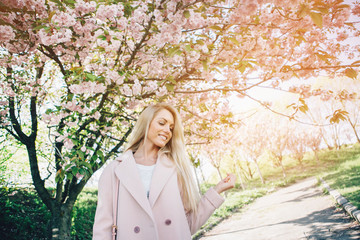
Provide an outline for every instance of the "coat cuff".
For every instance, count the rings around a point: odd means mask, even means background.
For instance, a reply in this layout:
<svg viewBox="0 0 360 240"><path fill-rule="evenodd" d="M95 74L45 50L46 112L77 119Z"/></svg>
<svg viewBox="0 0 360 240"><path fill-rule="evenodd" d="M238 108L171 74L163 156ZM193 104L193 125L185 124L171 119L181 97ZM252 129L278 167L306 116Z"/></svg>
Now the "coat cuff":
<svg viewBox="0 0 360 240"><path fill-rule="evenodd" d="M222 203L223 203L225 199L218 193L216 191L212 186L205 194L205 196L214 207L216 208L220 207Z"/></svg>

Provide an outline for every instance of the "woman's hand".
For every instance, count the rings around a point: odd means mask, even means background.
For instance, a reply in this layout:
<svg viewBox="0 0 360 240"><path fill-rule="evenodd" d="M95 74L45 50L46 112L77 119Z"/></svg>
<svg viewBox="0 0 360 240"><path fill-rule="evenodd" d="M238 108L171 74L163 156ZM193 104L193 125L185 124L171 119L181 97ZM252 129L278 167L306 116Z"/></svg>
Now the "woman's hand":
<svg viewBox="0 0 360 240"><path fill-rule="evenodd" d="M219 182L214 188L219 194L234 187L235 186L236 176L233 174L227 174L227 177L226 177Z"/></svg>

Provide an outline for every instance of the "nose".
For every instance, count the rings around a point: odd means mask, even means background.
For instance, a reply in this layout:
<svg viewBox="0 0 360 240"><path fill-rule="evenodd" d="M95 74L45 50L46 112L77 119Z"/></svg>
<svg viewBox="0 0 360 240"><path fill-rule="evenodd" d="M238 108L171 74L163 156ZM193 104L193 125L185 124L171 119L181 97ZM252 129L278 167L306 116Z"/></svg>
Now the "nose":
<svg viewBox="0 0 360 240"><path fill-rule="evenodd" d="M165 127L166 131L170 133L171 131L171 130L170 126L167 126Z"/></svg>

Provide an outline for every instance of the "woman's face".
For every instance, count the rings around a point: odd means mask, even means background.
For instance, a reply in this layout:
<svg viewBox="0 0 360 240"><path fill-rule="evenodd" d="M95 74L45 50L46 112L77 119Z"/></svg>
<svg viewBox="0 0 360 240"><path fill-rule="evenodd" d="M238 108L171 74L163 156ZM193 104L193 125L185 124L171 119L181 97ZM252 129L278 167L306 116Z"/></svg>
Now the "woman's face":
<svg viewBox="0 0 360 240"><path fill-rule="evenodd" d="M148 134L148 141L153 144L157 147L161 148L163 147L168 143L172 136L172 132L174 127L174 119L172 113L165 109L161 109L155 116L151 122L149 127Z"/></svg>

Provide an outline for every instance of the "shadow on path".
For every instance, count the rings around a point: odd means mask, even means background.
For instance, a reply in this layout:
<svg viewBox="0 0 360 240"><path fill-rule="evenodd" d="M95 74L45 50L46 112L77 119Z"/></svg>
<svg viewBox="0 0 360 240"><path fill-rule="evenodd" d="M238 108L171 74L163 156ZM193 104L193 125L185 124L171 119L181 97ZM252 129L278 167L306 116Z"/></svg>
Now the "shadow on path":
<svg viewBox="0 0 360 240"><path fill-rule="evenodd" d="M291 186L279 190L254 202L248 209L241 213L236 214L223 222L205 235L202 240L265 240L296 240L300 239L305 240L351 240L360 239L360 226L354 222L341 210L335 208L332 200L329 195L324 196L321 191L316 185L316 179L310 178Z"/></svg>

